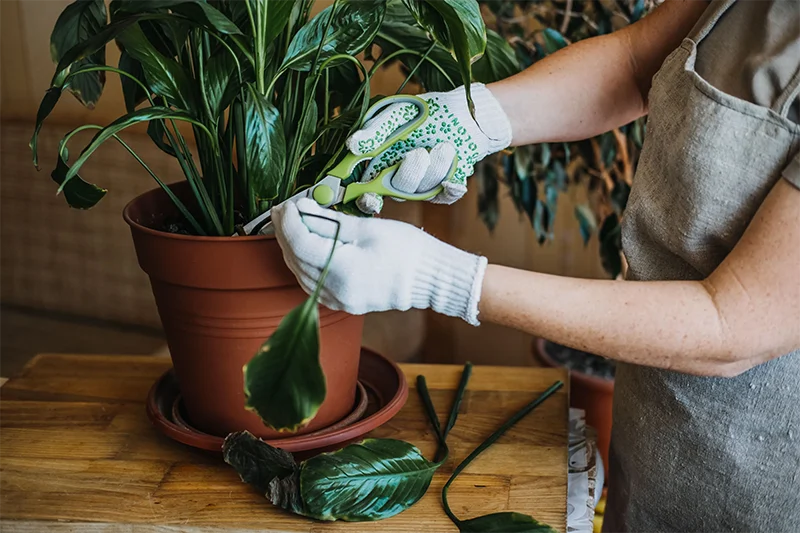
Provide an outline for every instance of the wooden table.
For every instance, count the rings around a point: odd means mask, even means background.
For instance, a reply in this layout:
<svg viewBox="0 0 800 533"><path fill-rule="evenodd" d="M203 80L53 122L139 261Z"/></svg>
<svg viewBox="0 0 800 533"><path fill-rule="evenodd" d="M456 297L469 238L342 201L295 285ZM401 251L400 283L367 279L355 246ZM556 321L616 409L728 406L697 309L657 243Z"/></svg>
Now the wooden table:
<svg viewBox="0 0 800 533"><path fill-rule="evenodd" d="M217 457L174 442L155 431L146 417L144 403L150 385L171 365L168 359L140 356L40 355L28 364L23 373L0 387L0 531L35 533L50 531L85 533L302 531L307 532L341 531L432 532L456 530L441 508L440 489L456 464L512 414L560 378L568 384L566 371L558 369L494 367L475 367L457 424L450 435L451 459L438 471L426 496L408 511L378 523L323 523L295 517L273 507ZM449 500L455 513L462 519L505 510L527 513L563 532L566 528L568 415L568 394L566 385L476 460L451 488ZM418 446L427 457L432 458L436 445L415 389L411 391L407 405L395 418L370 435L408 440ZM461 371L460 366L402 365L412 387L418 374L426 376L440 420L446 418Z"/></svg>

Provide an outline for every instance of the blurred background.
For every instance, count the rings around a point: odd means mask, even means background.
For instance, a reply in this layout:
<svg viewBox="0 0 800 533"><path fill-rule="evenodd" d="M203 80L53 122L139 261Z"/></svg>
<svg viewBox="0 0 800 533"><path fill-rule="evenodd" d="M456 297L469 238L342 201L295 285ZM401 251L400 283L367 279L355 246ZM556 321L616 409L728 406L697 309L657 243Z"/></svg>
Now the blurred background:
<svg viewBox="0 0 800 533"><path fill-rule="evenodd" d="M95 110L87 110L70 96L65 96L48 119L40 137L41 171L34 169L28 144L38 106L55 69L49 54L49 33L68 0L1 0L0 5L0 81L0 249L2 313L0 317L0 374L6 378L17 373L32 355L47 352L135 354L168 354L147 277L138 267L129 231L120 213L127 202L156 185L119 145L106 143L89 162L84 172L110 193L90 212L71 209L57 196L48 172L53 168L59 139L70 129L83 123L108 124L124 107L118 78L110 75L104 93ZM499 218L491 232L478 213L479 188L474 180L466 197L453 206L387 202L386 215L414 223L453 245L487 256L493 263L569 276L608 278L600 263L596 237L584 245L573 207L586 201L586 188L572 187L561 195L553 229L556 239L540 245L527 217L518 213L506 189L501 186L498 199ZM531 336L489 324L474 328L460 321L421 312L376 314L368 317L364 344L399 361L456 363L468 360L479 364L532 365ZM162 156L142 130L128 129L123 137L166 181L177 181L183 177L175 161ZM372 94L392 94L403 78L399 70L389 69L377 75ZM115 65L119 53L113 45L108 47L108 62ZM317 11L330 3L318 2ZM405 92L419 90L410 85Z"/></svg>

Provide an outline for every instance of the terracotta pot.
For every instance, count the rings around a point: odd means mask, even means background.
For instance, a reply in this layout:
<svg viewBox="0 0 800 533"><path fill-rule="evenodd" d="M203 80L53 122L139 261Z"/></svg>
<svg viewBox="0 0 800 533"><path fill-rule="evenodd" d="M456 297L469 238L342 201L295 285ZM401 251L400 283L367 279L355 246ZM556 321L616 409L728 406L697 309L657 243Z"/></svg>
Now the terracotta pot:
<svg viewBox="0 0 800 533"><path fill-rule="evenodd" d="M270 236L234 237L198 237L157 231L178 212L162 189L154 189L136 198L125 207L123 217L130 227L140 266L149 276L180 388L189 417L194 425L207 433L223 436L232 431L247 430L263 438L280 438L288 435L268 429L256 414L245 410L242 368L277 327L284 316L307 297L284 262L277 240ZM320 361L327 380L327 395L316 417L294 435L320 430L344 418L352 410L356 389L363 323L363 318L320 308L321 342ZM194 204L187 182L170 186L190 207Z"/></svg>
<svg viewBox="0 0 800 533"><path fill-rule="evenodd" d="M609 379L603 379L570 369L570 406L584 410L586 414L586 423L596 429L599 449L606 469L608 467L608 454L611 436L614 381ZM549 367L561 367L546 350L547 344L544 339L538 338L533 341L533 356L541 365Z"/></svg>

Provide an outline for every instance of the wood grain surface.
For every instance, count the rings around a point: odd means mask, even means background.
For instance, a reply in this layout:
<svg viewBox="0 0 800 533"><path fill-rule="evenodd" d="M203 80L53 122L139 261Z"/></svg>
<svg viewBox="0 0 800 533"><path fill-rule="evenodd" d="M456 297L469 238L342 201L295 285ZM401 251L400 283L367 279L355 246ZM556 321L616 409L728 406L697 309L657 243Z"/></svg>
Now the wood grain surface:
<svg viewBox="0 0 800 533"><path fill-rule="evenodd" d="M441 509L440 489L457 463L515 412L558 379L568 383L565 370L476 366L457 423L450 435L451 457L436 475L426 496L409 510L385 521L366 523L322 523L293 516L271 506L259 493L240 481L237 474L218 457L168 440L149 424L143 404L151 384L171 365L167 359L139 356L42 355L35 358L18 378L11 379L0 390L0 529L4 532L154 533L216 531L224 532L331 531L433 532L457 531ZM455 513L463 519L508 509L529 514L563 532L566 528L568 412L568 395L566 385L477 459L450 489L449 501ZM407 405L395 418L369 435L408 440L432 458L436 444L415 390L411 390ZM462 369L455 365L403 365L412 388L419 373L425 375L440 419L445 419Z"/></svg>

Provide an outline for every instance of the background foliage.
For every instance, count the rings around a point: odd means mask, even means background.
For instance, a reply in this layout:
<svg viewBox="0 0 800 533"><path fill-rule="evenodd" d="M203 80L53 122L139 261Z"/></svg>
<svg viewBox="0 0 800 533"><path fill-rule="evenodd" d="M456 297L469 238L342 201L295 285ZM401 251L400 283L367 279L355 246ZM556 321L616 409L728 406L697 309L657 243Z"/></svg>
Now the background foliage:
<svg viewBox="0 0 800 533"><path fill-rule="evenodd" d="M587 187L588 202L574 208L584 242L596 234L600 242L600 254L603 267L614 278L621 272L620 221L626 204L645 129L644 118L630 124L585 141L569 143L546 143L518 148L509 154L500 154L485 161L475 177L479 187L479 211L484 222L491 231L499 218L499 181L504 182L518 211L528 218L540 243L554 238L553 228L559 197L570 185ZM572 42L608 33L634 22L655 6L656 0L479 0L489 33L489 43L499 36L513 47L518 69L523 69Z"/></svg>

